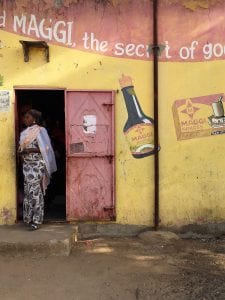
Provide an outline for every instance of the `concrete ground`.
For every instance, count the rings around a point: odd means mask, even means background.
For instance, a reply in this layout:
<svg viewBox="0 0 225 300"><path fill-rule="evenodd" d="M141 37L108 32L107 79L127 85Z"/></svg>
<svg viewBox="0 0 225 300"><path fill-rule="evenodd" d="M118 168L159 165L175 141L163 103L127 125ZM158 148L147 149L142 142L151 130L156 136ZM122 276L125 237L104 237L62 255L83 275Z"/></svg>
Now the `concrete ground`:
<svg viewBox="0 0 225 300"><path fill-rule="evenodd" d="M54 300L95 300L99 299L106 300L111 299L119 300L156 299L192 300L225 299L225 237L221 235L219 237L185 234L182 238L170 233L155 233L144 233L139 237L95 238L97 239L81 240L76 242L72 248L70 256L58 257L50 256L44 252L34 251L27 252L21 251L2 251L0 258L0 299L7 300L34 300L39 299Z"/></svg>
<svg viewBox="0 0 225 300"><path fill-rule="evenodd" d="M23 224L19 224L12 226L0 226L0 254L8 253L13 255L22 253L22 254L26 253L30 254L31 252L47 255L65 256L69 255L71 250L75 232L76 232L76 227L68 225L59 224L51 225L46 225L42 226L39 230L35 231L29 230L29 227Z"/></svg>

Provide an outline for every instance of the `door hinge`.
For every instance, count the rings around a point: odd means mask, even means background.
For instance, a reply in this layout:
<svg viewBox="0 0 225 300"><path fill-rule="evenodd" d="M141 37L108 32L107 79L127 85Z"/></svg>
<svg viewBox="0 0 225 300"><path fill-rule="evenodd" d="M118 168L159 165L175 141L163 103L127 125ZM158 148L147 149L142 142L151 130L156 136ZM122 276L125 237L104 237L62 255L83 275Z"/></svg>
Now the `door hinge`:
<svg viewBox="0 0 225 300"><path fill-rule="evenodd" d="M108 112L110 110L110 106L111 107L115 104L111 103L102 103L103 106L107 108Z"/></svg>
<svg viewBox="0 0 225 300"><path fill-rule="evenodd" d="M113 106L115 104L111 103L102 103L103 106Z"/></svg>

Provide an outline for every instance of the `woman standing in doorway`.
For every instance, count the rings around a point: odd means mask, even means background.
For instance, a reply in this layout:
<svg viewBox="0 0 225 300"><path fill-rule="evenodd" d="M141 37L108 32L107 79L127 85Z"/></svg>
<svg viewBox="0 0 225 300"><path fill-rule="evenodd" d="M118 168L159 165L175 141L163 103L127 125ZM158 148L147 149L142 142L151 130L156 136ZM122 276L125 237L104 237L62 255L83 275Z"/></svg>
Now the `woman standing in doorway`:
<svg viewBox="0 0 225 300"><path fill-rule="evenodd" d="M25 223L30 225L31 229L35 230L39 228L39 225L43 223L44 211L44 195L51 178L51 174L57 170L55 157L47 131L45 128L40 126L41 113L37 110L31 109L24 115L24 122L27 128L20 134L19 152L22 158L23 163L24 185L23 219Z"/></svg>

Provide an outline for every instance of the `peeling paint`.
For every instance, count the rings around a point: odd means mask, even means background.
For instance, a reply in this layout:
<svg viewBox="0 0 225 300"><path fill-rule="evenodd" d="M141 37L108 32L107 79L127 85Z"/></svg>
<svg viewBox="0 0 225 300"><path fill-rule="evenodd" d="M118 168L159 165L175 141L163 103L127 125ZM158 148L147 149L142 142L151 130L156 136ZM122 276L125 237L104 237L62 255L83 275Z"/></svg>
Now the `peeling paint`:
<svg viewBox="0 0 225 300"><path fill-rule="evenodd" d="M12 209L9 209L5 207L4 206L0 212L0 216L2 220L2 223L6 225L10 224L11 222L12 224L13 212L12 214Z"/></svg>
<svg viewBox="0 0 225 300"><path fill-rule="evenodd" d="M194 11L197 9L201 8L204 9L208 9L213 6L217 4L223 3L222 2L222 0L165 0L164 3L167 4L179 4L186 8L191 10Z"/></svg>
<svg viewBox="0 0 225 300"><path fill-rule="evenodd" d="M53 5L58 9L60 9L64 7L67 8L71 6L72 5L81 4L87 2L91 2L98 6L99 5L104 5L102 6L111 5L114 7L116 7L120 4L126 2L124 1L129 2L130 0L83 0L54 0L54 5L52 0L42 0L40 1L39 1L43 11L46 11L51 10ZM35 0L28 1L26 0L14 0L16 8L19 11L23 11L23 9L29 5L32 6L36 4L38 2ZM147 1L149 0L144 0Z"/></svg>
<svg viewBox="0 0 225 300"><path fill-rule="evenodd" d="M41 0L40 6L41 5L44 12L49 11L52 9L52 5L53 5L58 9L71 7L69 6L73 5L80 4L84 3L88 1L92 1L95 5L104 5L102 6L110 5L116 8L117 7L121 4L124 4L125 2L130 3L128 2L132 0L53 0L55 1L49 0ZM200 8L205 9L207 9L214 5L219 4L223 2L223 0L162 0L162 5L167 5L174 4L181 5L184 7L193 11ZM17 10L22 12L28 5L32 6L36 4L37 0L32 0L28 2L27 0L15 0L15 6ZM149 0L143 0L143 2L147 2Z"/></svg>

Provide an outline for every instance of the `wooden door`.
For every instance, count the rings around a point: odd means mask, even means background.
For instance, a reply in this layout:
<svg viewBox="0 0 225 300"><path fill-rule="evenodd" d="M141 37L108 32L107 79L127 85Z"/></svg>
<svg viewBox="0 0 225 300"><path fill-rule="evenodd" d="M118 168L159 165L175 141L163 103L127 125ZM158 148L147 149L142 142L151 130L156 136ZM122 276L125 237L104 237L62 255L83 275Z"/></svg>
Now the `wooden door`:
<svg viewBox="0 0 225 300"><path fill-rule="evenodd" d="M114 96L113 92L103 91L68 91L66 98L66 124L67 146L67 221L78 220L110 220L114 218L114 102Z"/></svg>

